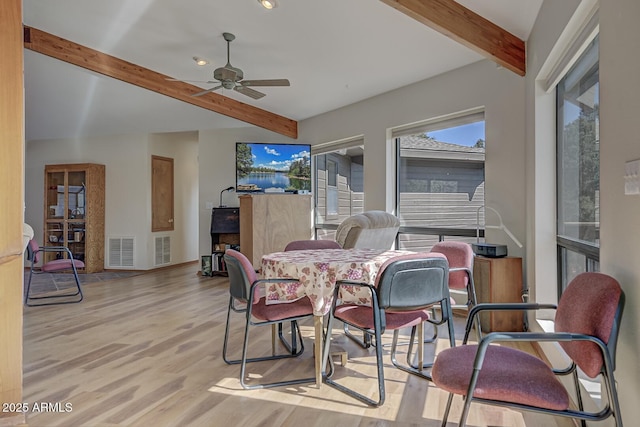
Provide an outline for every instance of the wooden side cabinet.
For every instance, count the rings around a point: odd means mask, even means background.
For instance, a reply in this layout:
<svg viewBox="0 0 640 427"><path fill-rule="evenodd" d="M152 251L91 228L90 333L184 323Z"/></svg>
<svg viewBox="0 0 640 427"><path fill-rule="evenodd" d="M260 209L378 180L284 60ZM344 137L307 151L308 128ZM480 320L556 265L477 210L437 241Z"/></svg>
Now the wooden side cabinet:
<svg viewBox="0 0 640 427"><path fill-rule="evenodd" d="M312 235L311 210L311 195L281 194L266 194L244 195L239 197L240 203L240 250L252 263L255 269L260 269L262 256L269 253L283 251L287 243L294 240L300 240L311 239Z"/></svg>
<svg viewBox="0 0 640 427"><path fill-rule="evenodd" d="M476 256L474 260L474 267L473 276L478 302L489 302L502 303L521 302L522 284L522 258L514 257L491 258ZM481 323L483 332L496 331L505 332L510 331L515 332L523 330L524 314L521 310L512 312L497 312L485 313L481 315Z"/></svg>
<svg viewBox="0 0 640 427"><path fill-rule="evenodd" d="M237 248L240 242L239 231L239 207L221 207L212 209L212 214L210 231L211 237L212 267L211 275L227 275L226 268L222 260L227 244L231 247Z"/></svg>
<svg viewBox="0 0 640 427"><path fill-rule="evenodd" d="M45 165L44 182L44 233L42 245L53 246L64 246L69 248L75 258L83 261L85 265L85 273L91 273L104 271L105 209L105 166L100 164L81 163L83 164L73 164ZM57 255L54 253L47 253L47 262Z"/></svg>

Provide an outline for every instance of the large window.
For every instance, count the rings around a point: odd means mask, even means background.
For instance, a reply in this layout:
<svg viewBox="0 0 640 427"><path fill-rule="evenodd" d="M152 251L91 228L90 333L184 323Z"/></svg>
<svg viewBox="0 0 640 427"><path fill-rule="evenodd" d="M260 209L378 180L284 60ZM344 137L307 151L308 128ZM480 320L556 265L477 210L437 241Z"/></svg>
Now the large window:
<svg viewBox="0 0 640 427"><path fill-rule="evenodd" d="M474 111L426 123L416 128L398 132L396 140L398 151L397 160L397 210L401 225L398 241L398 248L418 251L428 251L436 242L450 238L463 241L476 242L476 227L484 228L484 170L485 148L484 115L483 111Z"/></svg>
<svg viewBox="0 0 640 427"><path fill-rule="evenodd" d="M362 138L333 144L312 146L312 155L315 165L315 186L314 190L316 207L315 211L316 238L321 239L334 239L337 226L345 219L352 215L363 212L364 204L363 173L363 162L364 154Z"/></svg>
<svg viewBox="0 0 640 427"><path fill-rule="evenodd" d="M599 271L599 245L600 241L599 214L600 179L599 166L599 68L598 39L597 36L557 86L557 218L558 276L559 294L577 274L587 271Z"/></svg>

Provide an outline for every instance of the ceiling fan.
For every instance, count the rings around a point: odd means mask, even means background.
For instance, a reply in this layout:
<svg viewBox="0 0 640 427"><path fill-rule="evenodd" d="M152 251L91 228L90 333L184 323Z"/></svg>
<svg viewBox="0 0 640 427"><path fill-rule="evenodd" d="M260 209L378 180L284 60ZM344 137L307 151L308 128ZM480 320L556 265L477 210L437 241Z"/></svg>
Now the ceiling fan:
<svg viewBox="0 0 640 427"><path fill-rule="evenodd" d="M201 81L198 83L208 83L217 85L209 89L194 94L191 96L200 96L216 90L222 88L230 90L234 90L253 99L259 99L265 96L265 94L254 89L251 87L284 86L290 86L289 79L243 80L244 74L242 70L231 65L230 60L230 42L236 38L233 34L226 32L222 34L227 43L227 64L223 67L218 68L214 70L213 76L216 81ZM167 79L174 81L197 82L199 81L192 81L173 79Z"/></svg>

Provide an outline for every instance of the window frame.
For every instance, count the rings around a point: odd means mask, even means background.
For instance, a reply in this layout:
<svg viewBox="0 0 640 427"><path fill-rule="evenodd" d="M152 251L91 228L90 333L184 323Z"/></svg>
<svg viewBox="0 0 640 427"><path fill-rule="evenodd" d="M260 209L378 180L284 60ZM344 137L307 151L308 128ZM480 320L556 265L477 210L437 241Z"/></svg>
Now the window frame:
<svg viewBox="0 0 640 427"><path fill-rule="evenodd" d="M580 82L586 81L591 83L590 88L597 82L598 86L598 105L599 103L599 48L598 32L589 40L579 57L572 63L570 69L560 78L556 87L556 236L557 258L557 295L558 299L572 277L569 273L568 255L573 254L584 257L584 268L578 271L599 271L599 258L600 248L599 235L594 242L582 240L578 237L573 237L561 232L561 223L563 219L564 202L562 198L563 194L562 187L565 183L564 154L564 133L565 129L564 120L564 89L562 85L568 77L575 79L574 73L593 61L594 48L597 56L596 63L578 74ZM596 139L594 143L598 145L598 169L600 169L599 140L598 133L599 111L594 119L594 126L596 134ZM594 196L595 204L594 208L595 212L599 212L600 199L599 195L600 187L600 179L598 174L598 188ZM581 137L578 144L582 144Z"/></svg>
<svg viewBox="0 0 640 427"><path fill-rule="evenodd" d="M402 168L401 143L402 137L452 128L481 121L486 123L484 107L479 107L443 116L429 119L419 123L401 127L392 130L392 135L395 146L395 212L399 218L403 213L400 205L401 183L400 177ZM425 236L437 236L438 241L443 241L447 238L474 241L484 237L485 233L484 224L484 209L481 210L481 224L476 224L476 228L438 227L408 226L401 224L396 240L396 247L400 249L400 236L409 234ZM431 181L429 181L429 192L431 192ZM484 139L486 145L486 133ZM483 170L486 159L483 163Z"/></svg>

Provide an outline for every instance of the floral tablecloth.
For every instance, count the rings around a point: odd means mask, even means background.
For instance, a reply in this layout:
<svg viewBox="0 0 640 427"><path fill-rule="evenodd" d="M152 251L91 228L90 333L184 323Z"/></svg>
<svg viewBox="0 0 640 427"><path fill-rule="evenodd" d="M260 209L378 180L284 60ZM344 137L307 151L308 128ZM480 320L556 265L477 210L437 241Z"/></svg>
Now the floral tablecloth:
<svg viewBox="0 0 640 427"><path fill-rule="evenodd" d="M303 250L271 253L262 257L262 274L265 279L284 278L291 278L298 279L298 283L272 283L267 285L266 290L267 303L276 303L291 302L308 295L313 305L315 315L323 315L329 312L337 280L349 280L374 284L378 270L388 259L398 256L413 253L409 251L369 249L323 249L321 250ZM348 300L363 303L370 301L370 293L365 289L352 286Z"/></svg>

